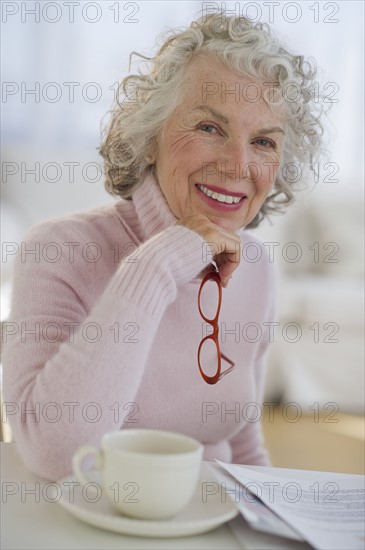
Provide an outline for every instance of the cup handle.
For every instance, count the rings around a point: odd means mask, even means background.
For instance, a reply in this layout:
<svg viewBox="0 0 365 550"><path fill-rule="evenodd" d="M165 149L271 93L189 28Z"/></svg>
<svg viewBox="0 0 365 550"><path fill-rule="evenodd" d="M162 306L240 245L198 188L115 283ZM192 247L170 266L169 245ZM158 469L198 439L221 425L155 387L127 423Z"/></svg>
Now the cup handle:
<svg viewBox="0 0 365 550"><path fill-rule="evenodd" d="M95 464L98 469L101 467L101 452L98 448L91 446L81 446L76 452L73 456L72 460L72 464L73 470L79 482L84 486L92 482L92 480L87 478L81 468L81 464L84 458L88 456L95 456Z"/></svg>

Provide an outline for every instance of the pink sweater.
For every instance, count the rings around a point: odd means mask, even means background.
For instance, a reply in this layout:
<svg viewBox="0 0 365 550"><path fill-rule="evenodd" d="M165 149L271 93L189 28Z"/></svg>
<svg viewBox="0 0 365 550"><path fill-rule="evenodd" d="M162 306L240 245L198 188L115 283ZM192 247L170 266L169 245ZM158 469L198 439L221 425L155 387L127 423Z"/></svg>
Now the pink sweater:
<svg viewBox="0 0 365 550"><path fill-rule="evenodd" d="M197 347L208 331L198 312L197 299L200 280L197 275L212 262L205 241L193 231L178 225L153 175L149 173L131 201L124 200L86 212L45 222L29 231L16 259L11 317L5 327L6 342L3 360L3 396L14 438L28 467L37 474L54 480L70 472L72 456L78 446L87 443L99 445L102 435L109 431L133 428L151 428L176 431L195 437L205 445L205 460L219 459L230 462L265 465L269 461L263 443L259 419L262 411L266 351L269 343L269 324L273 321L274 307L275 272L261 243L246 231L240 231L244 258L223 293L220 321L221 350L235 362L236 368L215 385L207 385L200 376L197 363Z"/></svg>

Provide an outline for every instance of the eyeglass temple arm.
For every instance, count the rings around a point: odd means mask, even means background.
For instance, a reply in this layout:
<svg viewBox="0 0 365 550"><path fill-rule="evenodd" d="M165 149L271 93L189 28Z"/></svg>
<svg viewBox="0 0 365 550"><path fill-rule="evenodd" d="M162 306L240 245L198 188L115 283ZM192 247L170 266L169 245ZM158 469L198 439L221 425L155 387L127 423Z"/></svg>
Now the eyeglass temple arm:
<svg viewBox="0 0 365 550"><path fill-rule="evenodd" d="M222 352L221 353L221 357L233 367L235 365L233 361Z"/></svg>

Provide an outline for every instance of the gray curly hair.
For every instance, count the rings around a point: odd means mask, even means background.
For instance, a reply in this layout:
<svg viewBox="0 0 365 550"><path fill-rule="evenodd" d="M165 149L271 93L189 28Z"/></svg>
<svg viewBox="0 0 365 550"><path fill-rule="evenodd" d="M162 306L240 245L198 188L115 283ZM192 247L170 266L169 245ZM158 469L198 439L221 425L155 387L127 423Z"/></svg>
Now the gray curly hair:
<svg viewBox="0 0 365 550"><path fill-rule="evenodd" d="M193 57L199 54L206 54L222 62L229 68L245 76L250 76L260 82L274 84L275 98L265 98L272 106L285 103L286 137L282 160L273 189L264 202L259 212L247 227L256 227L269 213L280 212L293 201L297 174L312 168L314 159L320 157L323 129L320 119L323 109L315 100L314 83L316 68L313 60L305 60L303 56L293 55L283 48L266 24L255 23L244 17L227 16L222 12L196 19L185 31L171 30L153 59L135 54L152 64L150 72L130 75L123 79L118 88L117 99L111 113L111 119L104 131L100 153L104 160L106 190L112 194L129 199L141 180L144 172L151 167L147 159L155 144L157 136L180 102L180 91L186 68ZM274 92L272 87L266 92Z"/></svg>

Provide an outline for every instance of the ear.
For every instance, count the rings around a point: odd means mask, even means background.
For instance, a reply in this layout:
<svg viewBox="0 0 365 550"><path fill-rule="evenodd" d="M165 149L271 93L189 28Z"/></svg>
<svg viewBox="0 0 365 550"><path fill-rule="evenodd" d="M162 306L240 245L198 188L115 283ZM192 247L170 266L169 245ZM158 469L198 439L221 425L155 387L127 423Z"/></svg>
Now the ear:
<svg viewBox="0 0 365 550"><path fill-rule="evenodd" d="M150 164L154 164L156 163L157 155L157 144L155 140L152 145L150 147L148 151L148 153L146 157L146 161Z"/></svg>

